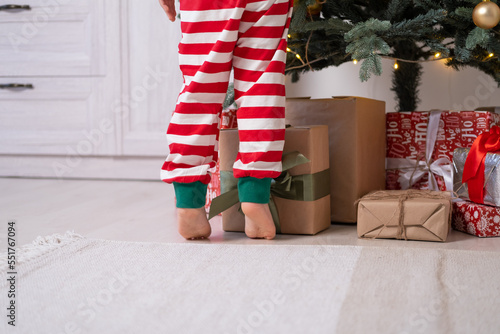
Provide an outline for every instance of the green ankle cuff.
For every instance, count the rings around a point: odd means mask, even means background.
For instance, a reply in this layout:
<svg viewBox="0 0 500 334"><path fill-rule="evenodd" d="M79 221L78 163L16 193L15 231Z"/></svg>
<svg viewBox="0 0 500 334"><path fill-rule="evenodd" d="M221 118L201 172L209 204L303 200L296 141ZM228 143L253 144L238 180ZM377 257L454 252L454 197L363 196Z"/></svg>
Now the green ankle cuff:
<svg viewBox="0 0 500 334"><path fill-rule="evenodd" d="M244 177L238 179L238 185L239 199L241 203L245 202L254 203L265 204L269 203L270 197L270 189L272 178L266 178L260 179L252 177Z"/></svg>
<svg viewBox="0 0 500 334"><path fill-rule="evenodd" d="M206 200L207 189L208 185L198 181L190 183L183 183L173 182L176 198L176 207L179 208L195 209L199 208L204 207Z"/></svg>

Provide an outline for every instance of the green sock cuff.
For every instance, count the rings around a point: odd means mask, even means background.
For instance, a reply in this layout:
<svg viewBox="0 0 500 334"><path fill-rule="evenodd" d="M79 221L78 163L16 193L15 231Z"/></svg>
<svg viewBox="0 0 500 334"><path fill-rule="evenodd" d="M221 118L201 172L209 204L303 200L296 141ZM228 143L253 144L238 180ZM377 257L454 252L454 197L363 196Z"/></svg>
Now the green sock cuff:
<svg viewBox="0 0 500 334"><path fill-rule="evenodd" d="M183 183L173 182L176 198L176 207L179 208L195 209L204 207L206 202L207 189L208 185L198 181L190 183Z"/></svg>
<svg viewBox="0 0 500 334"><path fill-rule="evenodd" d="M269 203L270 197L270 189L272 178L266 178L260 179L252 177L243 177L238 179L238 185L239 199L241 203L245 202L254 203L265 204Z"/></svg>

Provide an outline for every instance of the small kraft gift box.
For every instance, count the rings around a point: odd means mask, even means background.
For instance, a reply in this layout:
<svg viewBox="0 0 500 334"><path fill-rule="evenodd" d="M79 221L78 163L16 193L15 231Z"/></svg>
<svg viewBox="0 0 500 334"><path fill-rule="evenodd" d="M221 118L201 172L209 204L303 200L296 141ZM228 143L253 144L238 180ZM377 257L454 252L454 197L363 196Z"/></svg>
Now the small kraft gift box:
<svg viewBox="0 0 500 334"><path fill-rule="evenodd" d="M455 150L453 159L454 173L454 192L461 198L467 200L471 200L479 204L485 204L495 206L500 206L500 153L487 153L484 158L483 176L482 181L482 194L475 194L473 189L471 189L472 193L469 195L469 182L462 183L464 172L465 163L470 152L471 148L460 148Z"/></svg>
<svg viewBox="0 0 500 334"><path fill-rule="evenodd" d="M444 192L425 190L392 190L373 192L363 197L358 204L358 222L357 229L359 238L381 238L445 242L449 232L451 221L451 197L449 192Z"/></svg>
<svg viewBox="0 0 500 334"><path fill-rule="evenodd" d="M327 99L293 98L287 98L285 116L287 123L293 126L300 126L310 124L324 124L329 126L329 135L331 198L331 218L332 222L355 223L357 219L355 201L372 191L385 189L385 102L366 98L349 96L345 97L340 96Z"/></svg>
<svg viewBox="0 0 500 334"><path fill-rule="evenodd" d="M330 202L328 144L328 126L320 125L321 126L291 127L286 129L283 159L283 173L272 182L270 206L278 233L287 234L300 234L313 235L328 228L331 224L330 217ZM220 141L221 197L213 200L213 207L220 207L218 200L225 197L234 204L222 213L223 231L243 232L245 227L244 216L237 201L237 180L233 176L232 168L237 156L239 143L237 130L221 130ZM221 210L225 209L226 205Z"/></svg>

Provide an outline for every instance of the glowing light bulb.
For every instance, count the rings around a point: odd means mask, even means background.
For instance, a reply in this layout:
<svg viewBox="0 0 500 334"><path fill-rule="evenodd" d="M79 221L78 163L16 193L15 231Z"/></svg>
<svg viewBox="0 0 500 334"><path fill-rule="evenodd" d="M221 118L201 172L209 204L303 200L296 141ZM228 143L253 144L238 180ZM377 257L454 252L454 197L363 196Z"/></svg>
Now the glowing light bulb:
<svg viewBox="0 0 500 334"><path fill-rule="evenodd" d="M440 58L441 57L441 53L437 52L434 56L436 57L434 58Z"/></svg>
<svg viewBox="0 0 500 334"><path fill-rule="evenodd" d="M296 54L296 58L301 59L301 56L298 54Z"/></svg>
<svg viewBox="0 0 500 334"><path fill-rule="evenodd" d="M359 62L355 59L354 58L353 62L355 65Z"/></svg>
<svg viewBox="0 0 500 334"><path fill-rule="evenodd" d="M490 53L488 56L489 58L494 57L494 53Z"/></svg>
<svg viewBox="0 0 500 334"><path fill-rule="evenodd" d="M399 67L399 64L396 62L395 61L394 68L396 71Z"/></svg>
<svg viewBox="0 0 500 334"><path fill-rule="evenodd" d="M291 36L289 33L287 36L290 40Z"/></svg>

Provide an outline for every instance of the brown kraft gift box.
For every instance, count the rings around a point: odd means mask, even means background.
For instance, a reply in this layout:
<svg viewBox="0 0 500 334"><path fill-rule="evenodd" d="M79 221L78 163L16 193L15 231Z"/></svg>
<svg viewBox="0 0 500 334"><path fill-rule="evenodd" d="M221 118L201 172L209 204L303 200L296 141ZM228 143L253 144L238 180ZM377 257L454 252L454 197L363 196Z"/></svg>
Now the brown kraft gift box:
<svg viewBox="0 0 500 334"><path fill-rule="evenodd" d="M425 190L397 190L377 191L364 196L358 203L358 219L357 230L359 238L382 238L444 242L447 238L451 223L451 198L449 192L444 192Z"/></svg>
<svg viewBox="0 0 500 334"><path fill-rule="evenodd" d="M302 201L286 199L273 196L278 212L282 234L304 234L313 235L328 228L330 224L330 196L328 195L313 201ZM314 174L329 169L328 150L328 126L309 126L309 127L286 128L284 153L298 151L311 161L295 167L289 170L292 176L308 174ZM221 130L219 143L220 151L220 166L221 172L232 172L233 166L237 156L239 143L238 130ZM223 227L224 231L244 232L244 217L240 210L240 204L238 203L222 213Z"/></svg>
<svg viewBox="0 0 500 334"><path fill-rule="evenodd" d="M359 97L337 97L330 99L318 99L298 98L287 99L286 108L286 121L293 126L312 124L324 124L329 126L330 155L331 187L331 218L332 222L355 223L357 219L355 203L361 197L372 191L385 189L385 147L386 129L385 102Z"/></svg>

